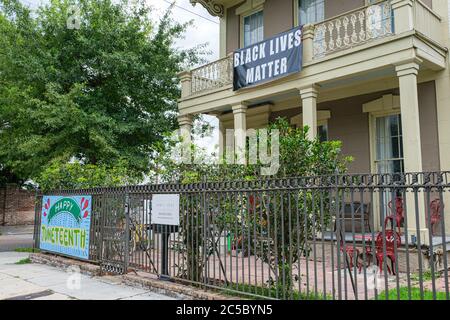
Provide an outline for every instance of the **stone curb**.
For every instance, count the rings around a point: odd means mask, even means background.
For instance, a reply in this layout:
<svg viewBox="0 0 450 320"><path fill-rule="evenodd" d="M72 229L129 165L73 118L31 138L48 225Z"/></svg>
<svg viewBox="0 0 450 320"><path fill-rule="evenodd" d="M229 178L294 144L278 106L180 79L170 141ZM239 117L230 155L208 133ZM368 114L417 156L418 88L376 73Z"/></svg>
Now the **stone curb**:
<svg viewBox="0 0 450 320"><path fill-rule="evenodd" d="M122 278L125 284L136 285L146 288L150 288L153 292L164 294L176 298L180 299L193 300L235 300L239 298L231 297L212 292L206 291L196 288L181 284L168 281L163 281L140 276L138 275L127 274L122 276Z"/></svg>
<svg viewBox="0 0 450 320"><path fill-rule="evenodd" d="M43 264L51 266L62 269L66 269L70 266L77 266L80 268L80 272L87 275L92 276L100 276L101 274L100 266L90 263L67 258L50 254L44 253L30 253L30 258L33 263Z"/></svg>
<svg viewBox="0 0 450 320"><path fill-rule="evenodd" d="M121 282L126 285L137 286L150 289L153 292L163 294L177 299L186 300L235 300L236 298L227 296L212 292L206 291L196 288L178 283L167 281L162 281L157 279L153 279L146 276L141 276L129 273L121 276L113 276L116 278L120 278ZM65 269L70 266L78 266L82 274L101 277L101 271L100 266L91 263L63 257L47 253L33 253L29 255L31 260L34 263L47 265L62 269Z"/></svg>

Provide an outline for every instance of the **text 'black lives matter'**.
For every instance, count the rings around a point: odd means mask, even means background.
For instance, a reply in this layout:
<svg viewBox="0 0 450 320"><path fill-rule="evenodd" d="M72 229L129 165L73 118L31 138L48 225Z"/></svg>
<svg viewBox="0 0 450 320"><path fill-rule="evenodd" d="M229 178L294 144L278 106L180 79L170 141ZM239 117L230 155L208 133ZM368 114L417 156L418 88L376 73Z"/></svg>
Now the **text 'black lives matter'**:
<svg viewBox="0 0 450 320"><path fill-rule="evenodd" d="M236 50L233 55L234 74L233 77L233 89L236 90L274 80L287 75L301 71L302 65L302 53L303 49L302 36L302 26L300 26L244 48Z"/></svg>

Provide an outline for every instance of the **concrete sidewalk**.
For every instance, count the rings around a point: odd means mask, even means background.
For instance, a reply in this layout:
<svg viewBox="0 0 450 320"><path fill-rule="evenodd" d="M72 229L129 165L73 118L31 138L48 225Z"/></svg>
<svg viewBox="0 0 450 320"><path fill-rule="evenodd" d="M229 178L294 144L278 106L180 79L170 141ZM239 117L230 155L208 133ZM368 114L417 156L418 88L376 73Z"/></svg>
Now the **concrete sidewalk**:
<svg viewBox="0 0 450 320"><path fill-rule="evenodd" d="M0 252L0 300L5 299L36 300L69 300L73 299L92 300L171 300L174 298L152 292L146 289L132 287L123 284L115 277L90 277L73 271L69 272L45 265L33 264L29 263L23 264L15 264L16 262L29 257L29 253L7 252Z"/></svg>

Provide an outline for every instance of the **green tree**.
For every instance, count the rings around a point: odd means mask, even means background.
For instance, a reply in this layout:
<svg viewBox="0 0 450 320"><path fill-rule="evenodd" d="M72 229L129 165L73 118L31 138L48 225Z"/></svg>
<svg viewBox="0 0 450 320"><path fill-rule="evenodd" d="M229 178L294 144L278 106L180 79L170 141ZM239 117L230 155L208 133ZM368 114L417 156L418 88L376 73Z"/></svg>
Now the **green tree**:
<svg viewBox="0 0 450 320"><path fill-rule="evenodd" d="M181 37L187 26L173 21L169 9L158 24L151 19L152 10L141 0L136 1L86 0L73 1L63 0L54 0L32 13L17 0L0 0L0 146L0 166L5 180L22 181L35 178L55 162L64 163L75 160L83 164L111 167L120 159L126 162L129 169L137 175L146 171L154 149L152 145L164 138L164 133L176 129L176 101L180 93L176 74L187 66L198 62L203 46L195 47L189 50L176 50L173 43ZM74 11L72 5L80 9Z"/></svg>

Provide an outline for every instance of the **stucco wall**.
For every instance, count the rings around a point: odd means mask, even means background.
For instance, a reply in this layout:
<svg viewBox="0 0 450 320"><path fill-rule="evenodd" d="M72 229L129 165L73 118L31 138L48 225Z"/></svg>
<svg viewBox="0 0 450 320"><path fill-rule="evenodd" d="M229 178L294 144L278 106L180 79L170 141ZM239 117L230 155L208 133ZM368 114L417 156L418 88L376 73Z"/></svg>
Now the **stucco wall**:
<svg viewBox="0 0 450 320"><path fill-rule="evenodd" d="M240 17L235 14L235 10L243 3L240 3L236 5L227 9L227 13L226 34L226 52L227 54L231 52L240 47L239 39L240 35Z"/></svg>
<svg viewBox="0 0 450 320"><path fill-rule="evenodd" d="M432 81L431 82L423 83L418 86L419 109L419 113L421 129L422 160L423 170L426 171L436 171L440 170L439 151L438 131L437 122L436 93L435 84L436 82Z"/></svg>
<svg viewBox="0 0 450 320"><path fill-rule="evenodd" d="M432 4L433 0L422 0L422 2L431 8L432 8ZM439 0L437 1L441 1L443 0Z"/></svg>
<svg viewBox="0 0 450 320"><path fill-rule="evenodd" d="M266 0L264 4L264 37L266 38L287 30L288 30L294 26L294 16L298 11L294 9L295 0ZM246 1L242 1L234 6L227 9L226 38L226 52L229 53L240 47L240 17L235 14L236 9ZM325 0L325 17L326 19L365 5L365 0Z"/></svg>
<svg viewBox="0 0 450 320"><path fill-rule="evenodd" d="M266 0L264 6L264 36L267 38L290 29L294 26L293 0Z"/></svg>
<svg viewBox="0 0 450 320"><path fill-rule="evenodd" d="M341 14L354 9L361 7L365 5L365 0L326 0L325 3L325 18L327 19Z"/></svg>

